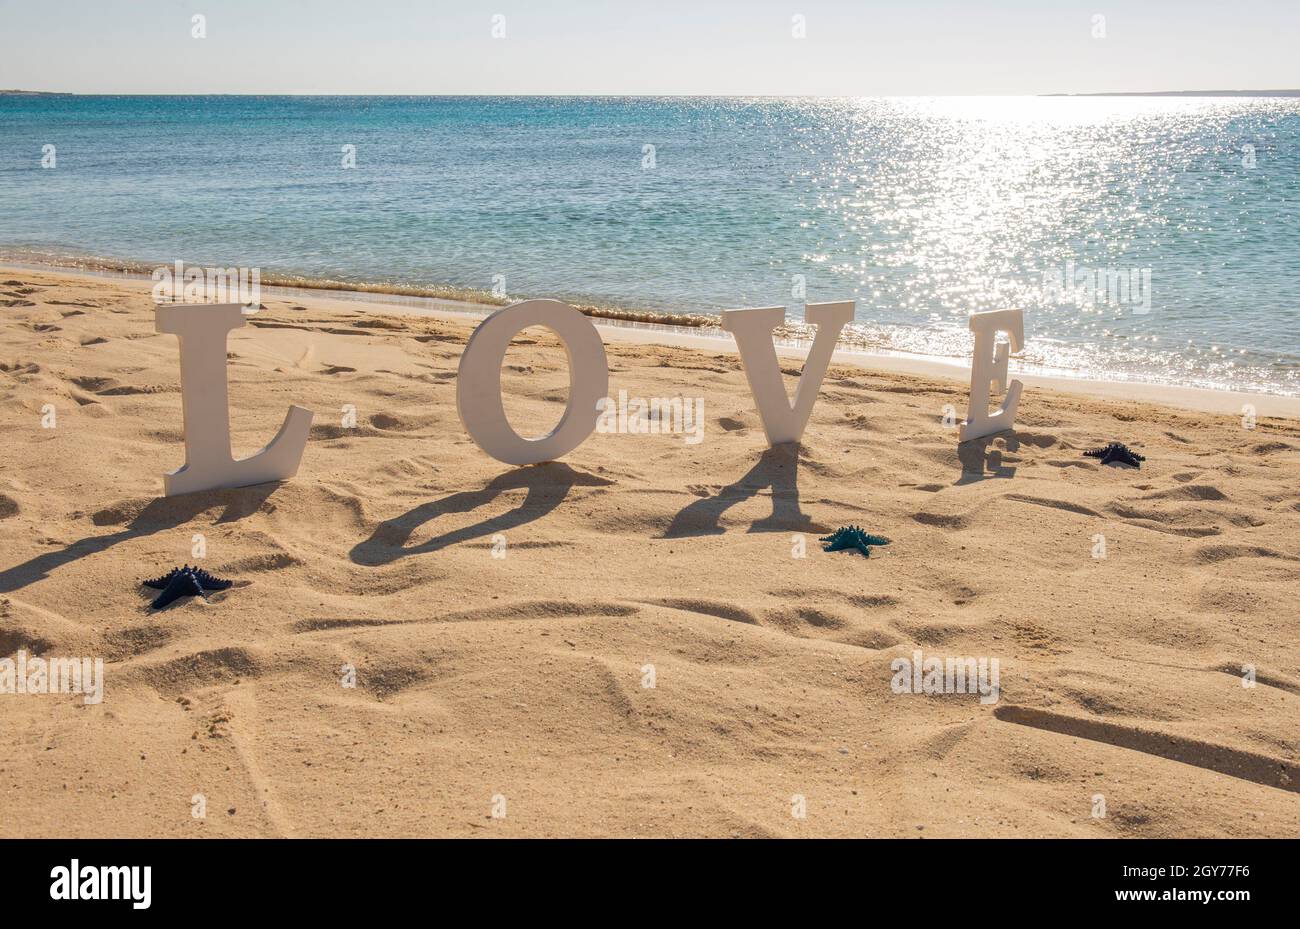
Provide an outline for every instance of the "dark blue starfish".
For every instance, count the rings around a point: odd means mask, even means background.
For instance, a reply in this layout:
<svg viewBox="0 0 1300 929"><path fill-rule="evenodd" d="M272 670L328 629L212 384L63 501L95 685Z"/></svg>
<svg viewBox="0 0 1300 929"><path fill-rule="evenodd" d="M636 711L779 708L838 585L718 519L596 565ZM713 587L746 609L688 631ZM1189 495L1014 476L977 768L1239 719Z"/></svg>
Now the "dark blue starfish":
<svg viewBox="0 0 1300 929"><path fill-rule="evenodd" d="M144 581L143 585L162 591L150 606L155 610L162 610L181 597L190 596L204 596L205 591L229 589L232 585L233 581L217 578L201 568L186 566L174 569L164 576Z"/></svg>
<svg viewBox="0 0 1300 929"><path fill-rule="evenodd" d="M163 609L182 597L203 596L203 590L199 582L193 573L186 571L175 575L151 605L152 609L157 610Z"/></svg>
<svg viewBox="0 0 1300 929"><path fill-rule="evenodd" d="M146 586L156 589L164 589L179 575L187 572L193 574L203 590L207 591L228 589L233 585L232 581L218 578L203 569L186 564L182 567L173 569L162 577L146 580L141 582Z"/></svg>
<svg viewBox="0 0 1300 929"><path fill-rule="evenodd" d="M854 549L860 552L866 557L870 557L870 547L889 544L890 540L882 536L872 535L867 533L857 526L851 525L847 527L841 527L829 536L820 538L820 542L829 543L823 546L823 550L829 552Z"/></svg>
<svg viewBox="0 0 1300 929"><path fill-rule="evenodd" d="M1104 447L1085 451L1083 456L1101 459L1101 464L1109 464L1113 462L1117 462L1135 467L1140 469L1141 463L1147 458L1129 449L1126 445L1116 442L1112 442Z"/></svg>

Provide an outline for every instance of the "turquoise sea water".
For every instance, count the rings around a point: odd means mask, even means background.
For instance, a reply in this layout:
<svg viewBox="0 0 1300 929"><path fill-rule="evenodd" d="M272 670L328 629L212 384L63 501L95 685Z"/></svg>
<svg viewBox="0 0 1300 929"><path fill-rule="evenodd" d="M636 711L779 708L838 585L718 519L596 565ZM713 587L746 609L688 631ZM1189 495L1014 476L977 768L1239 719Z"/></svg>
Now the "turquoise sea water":
<svg viewBox="0 0 1300 929"><path fill-rule="evenodd" d="M722 308L784 304L798 318L804 301L858 300L854 341L889 350L951 356L968 352L967 313L1016 305L1026 310L1026 363L1088 376L1134 378L1300 395L1300 100L1264 98L908 98L881 99L0 96L0 258L67 257L257 267L266 275L416 288L487 290L673 313L715 313ZM355 146L355 168L344 167L344 146Z"/></svg>

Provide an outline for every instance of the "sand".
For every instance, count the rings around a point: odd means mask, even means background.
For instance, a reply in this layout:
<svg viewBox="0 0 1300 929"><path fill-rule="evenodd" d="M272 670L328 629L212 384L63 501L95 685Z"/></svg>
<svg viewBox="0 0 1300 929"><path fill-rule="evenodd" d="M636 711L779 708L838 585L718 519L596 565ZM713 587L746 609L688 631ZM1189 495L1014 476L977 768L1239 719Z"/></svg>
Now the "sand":
<svg viewBox="0 0 1300 929"><path fill-rule="evenodd" d="M1300 618L1300 419L1262 416L1250 431L1235 412L1203 413L1137 401L1129 390L1107 400L1029 383L1015 434L960 446L942 421L945 404L964 411L966 388L956 379L836 363L827 377L801 447L768 450L737 356L727 347L651 344L625 330L607 332L612 389L646 397L704 397L707 427L699 445L673 435L594 435L561 463L512 470L478 451L455 417L455 370L472 322L302 295L264 297L267 308L231 337L229 370L235 450L244 455L268 441L292 402L317 411L299 475L287 483L161 499L161 473L182 463L177 340L154 333L148 283L12 269L1 271L0 655L95 656L106 661L102 704L69 694L0 694L0 835L17 836L1288 836L1300 831ZM536 435L558 419L568 387L563 353L545 333L514 346L504 368L508 410L518 427ZM999 660L999 695L895 693L891 661L925 655ZM207 546L201 565L237 581L232 590L153 614L137 581L194 558L196 536ZM850 522L894 540L870 555L822 552L815 537ZM1121 439L1148 456L1140 471L1082 458L1083 449Z"/></svg>

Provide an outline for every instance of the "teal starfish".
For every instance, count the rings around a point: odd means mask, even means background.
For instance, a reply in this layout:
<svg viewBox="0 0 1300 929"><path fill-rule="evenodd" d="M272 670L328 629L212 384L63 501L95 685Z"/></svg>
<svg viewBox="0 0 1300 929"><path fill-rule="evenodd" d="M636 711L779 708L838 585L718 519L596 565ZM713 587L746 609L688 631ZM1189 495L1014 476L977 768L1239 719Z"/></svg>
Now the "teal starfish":
<svg viewBox="0 0 1300 929"><path fill-rule="evenodd" d="M866 557L870 557L870 546L889 545L890 540L882 536L872 535L867 533L859 527L851 525L847 527L841 527L829 536L821 538L820 541L827 543L822 550L829 552L854 549L860 552Z"/></svg>

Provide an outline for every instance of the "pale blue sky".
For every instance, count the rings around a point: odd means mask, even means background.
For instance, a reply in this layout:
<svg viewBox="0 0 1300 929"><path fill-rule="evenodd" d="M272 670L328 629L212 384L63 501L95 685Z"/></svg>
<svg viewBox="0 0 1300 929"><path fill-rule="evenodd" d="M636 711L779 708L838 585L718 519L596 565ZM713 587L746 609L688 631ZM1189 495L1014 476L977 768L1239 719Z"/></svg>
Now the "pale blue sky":
<svg viewBox="0 0 1300 929"><path fill-rule="evenodd" d="M1223 2L1147 0L896 0L890 3L853 0L367 0L0 0L0 87L104 93L729 94L930 95L1300 87L1300 0L1238 0ZM191 38L192 15L206 15L207 38ZM505 38L492 38L493 15L504 15ZM1105 15L1105 38L1093 38L1093 15ZM806 39L793 38L793 16L804 16Z"/></svg>

